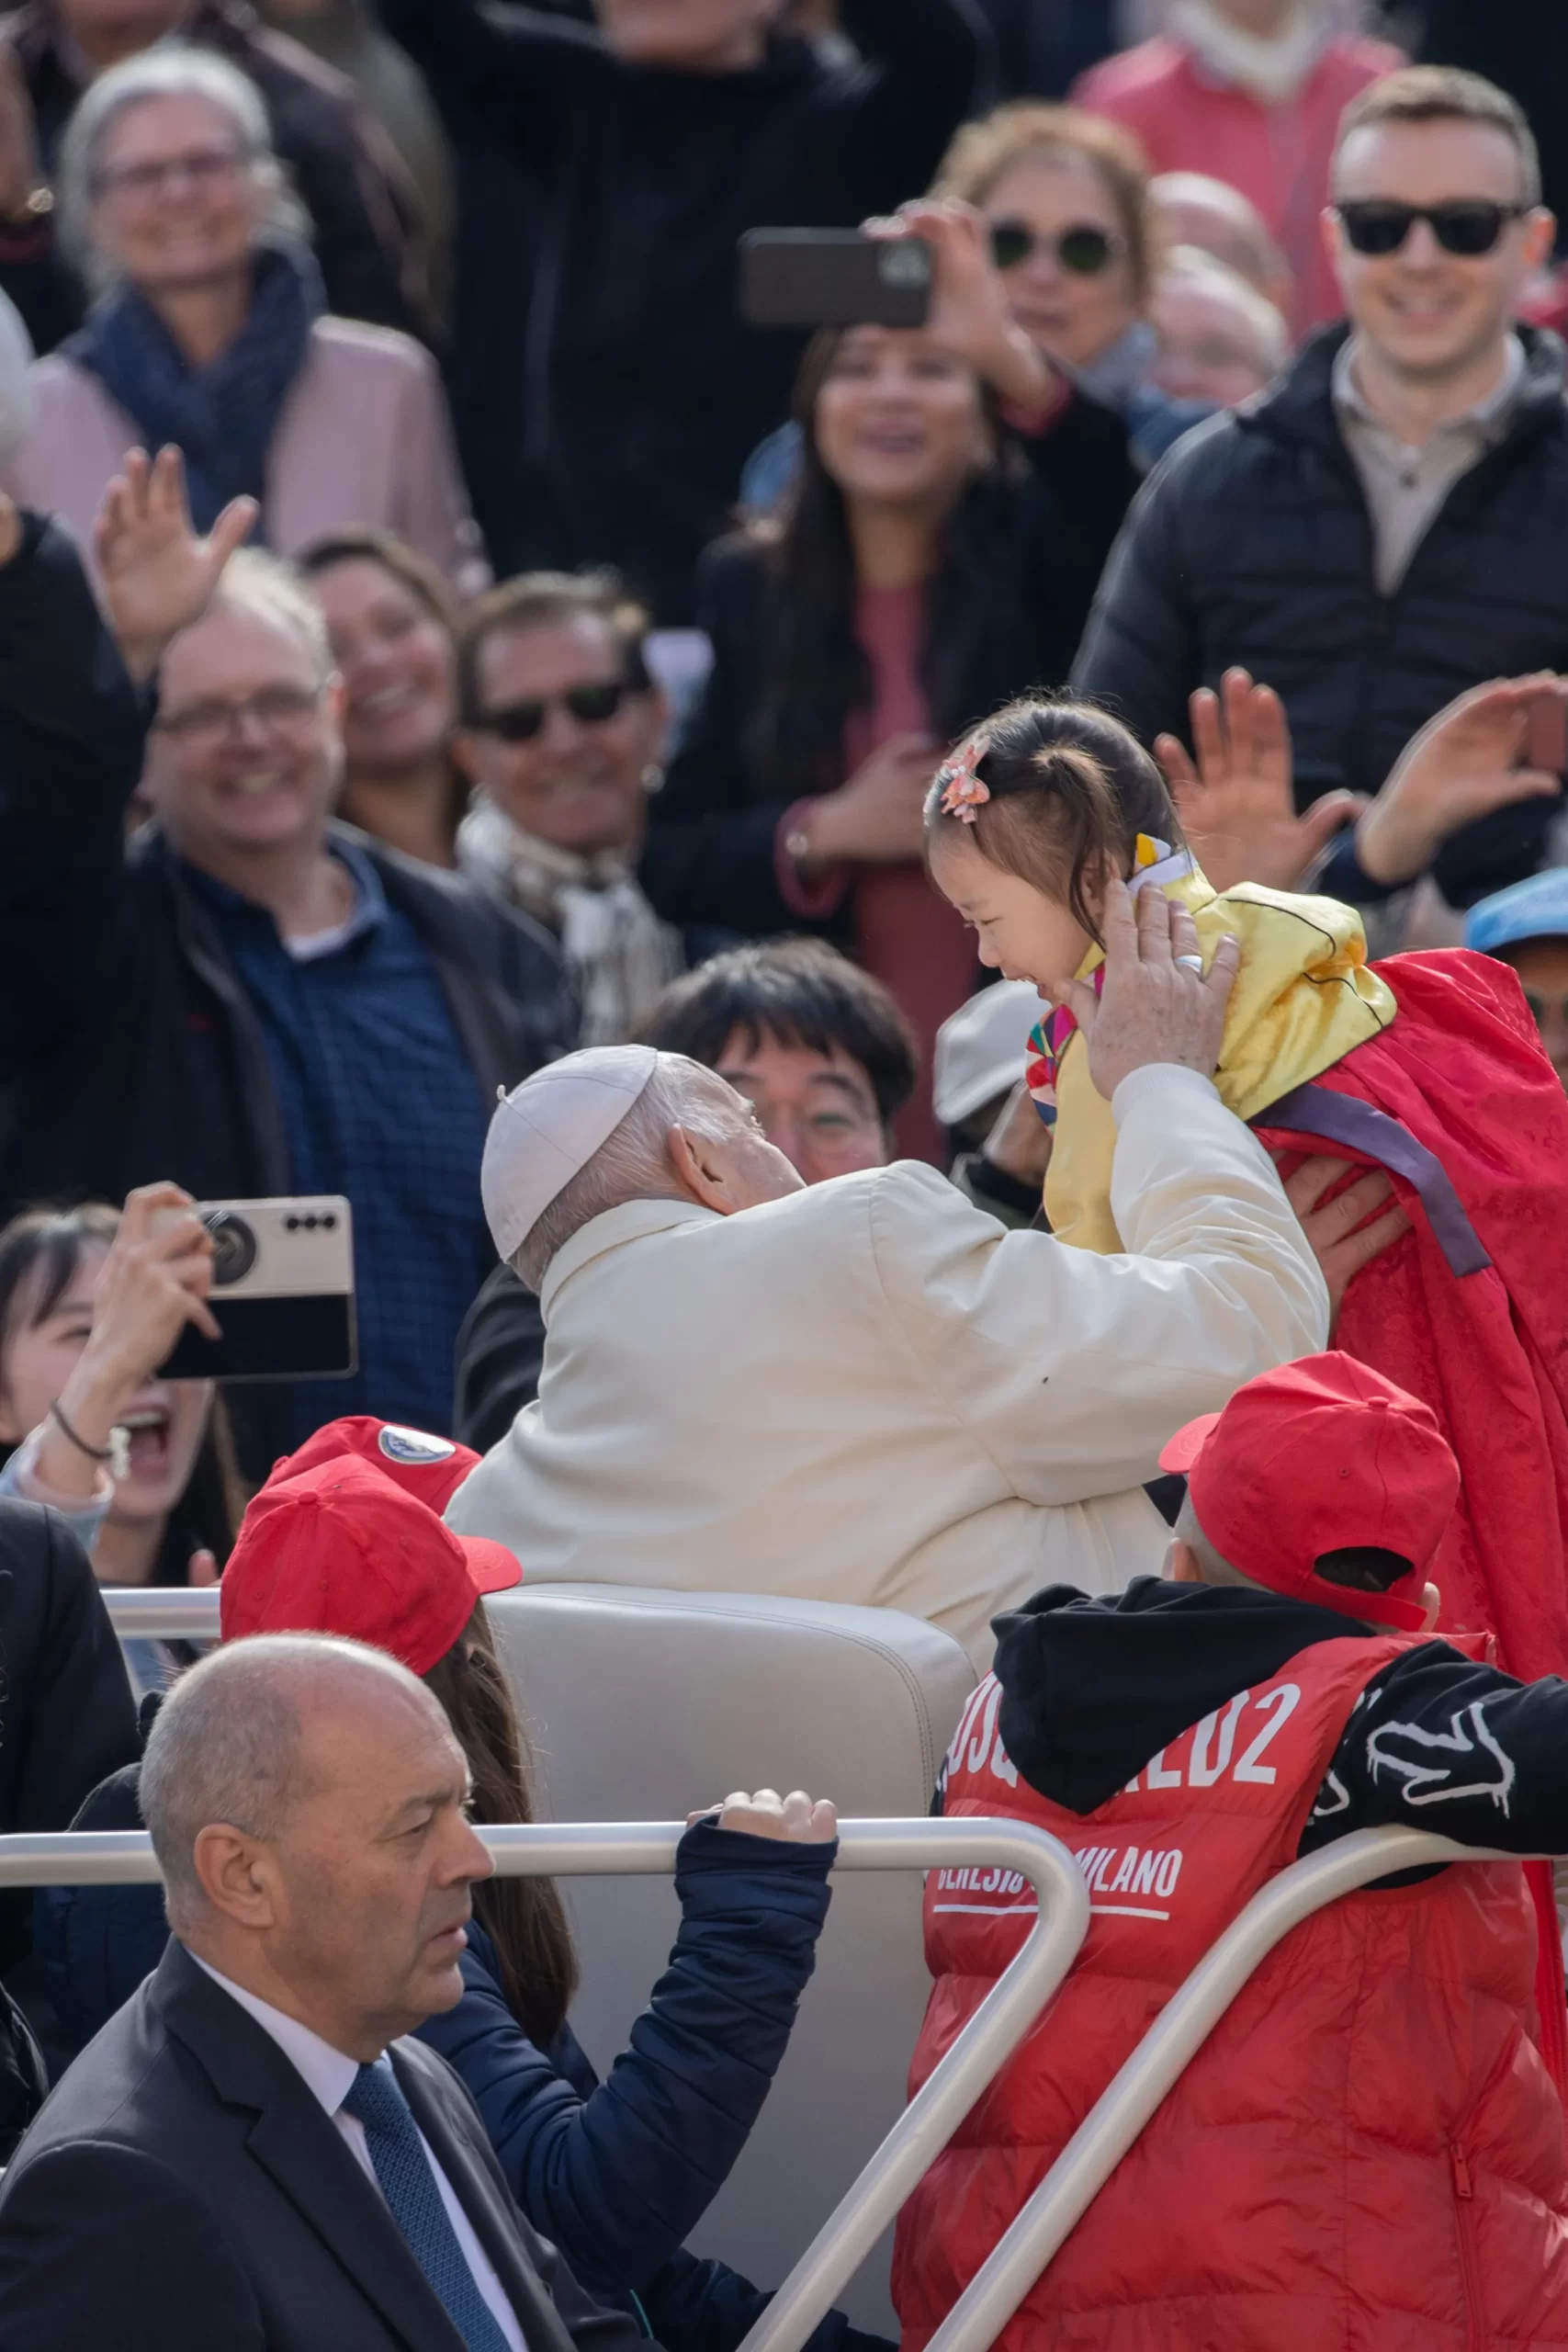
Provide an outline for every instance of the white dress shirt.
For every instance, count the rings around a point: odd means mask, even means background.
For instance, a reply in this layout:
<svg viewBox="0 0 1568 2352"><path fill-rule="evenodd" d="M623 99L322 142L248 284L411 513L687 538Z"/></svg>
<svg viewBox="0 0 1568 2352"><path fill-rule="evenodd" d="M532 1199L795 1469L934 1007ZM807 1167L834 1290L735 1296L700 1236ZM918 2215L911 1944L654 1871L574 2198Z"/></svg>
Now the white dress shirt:
<svg viewBox="0 0 1568 2352"><path fill-rule="evenodd" d="M363 2123L342 2108L359 2070L358 2062L330 2045L312 2030L230 1979L192 1952L208 1975L265 2030L288 2057L344 2138L379 2196L382 2192L374 2169ZM512 2352L525 2352L525 2339L510 2301L438 2159L421 2131L421 2143L441 2199L479 2292L494 2316Z"/></svg>

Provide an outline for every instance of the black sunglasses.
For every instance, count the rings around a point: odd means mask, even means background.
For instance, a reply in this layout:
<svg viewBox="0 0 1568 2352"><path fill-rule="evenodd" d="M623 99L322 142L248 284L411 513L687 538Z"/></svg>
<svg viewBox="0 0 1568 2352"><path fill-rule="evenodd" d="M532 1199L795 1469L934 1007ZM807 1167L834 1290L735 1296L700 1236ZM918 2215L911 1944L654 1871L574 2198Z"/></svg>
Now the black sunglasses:
<svg viewBox="0 0 1568 2352"><path fill-rule="evenodd" d="M1368 256L1388 256L1402 248L1416 220L1426 220L1441 249L1454 256L1481 257L1494 251L1506 223L1524 217L1529 207L1482 199L1452 199L1423 208L1392 199L1344 200L1335 208L1352 250Z"/></svg>
<svg viewBox="0 0 1568 2352"><path fill-rule="evenodd" d="M542 731L548 710L559 704L582 725L604 724L616 716L633 687L624 680L572 686L557 695L520 701L492 711L483 711L468 719L470 730L491 735L512 743L532 741Z"/></svg>
<svg viewBox="0 0 1568 2352"><path fill-rule="evenodd" d="M1100 227L1088 224L1072 225L1053 237L1038 235L1025 221L1009 219L989 224L992 258L998 270L1006 271L1023 264L1038 248L1053 249L1059 266L1074 275L1089 277L1100 274L1123 250L1122 240Z"/></svg>

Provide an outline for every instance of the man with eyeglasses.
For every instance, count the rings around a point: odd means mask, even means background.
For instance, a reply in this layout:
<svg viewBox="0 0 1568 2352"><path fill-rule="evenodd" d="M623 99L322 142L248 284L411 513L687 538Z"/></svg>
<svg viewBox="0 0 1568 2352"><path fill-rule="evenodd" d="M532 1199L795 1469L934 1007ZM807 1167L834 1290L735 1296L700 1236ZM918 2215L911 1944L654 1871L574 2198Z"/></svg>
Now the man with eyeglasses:
<svg viewBox="0 0 1568 2352"><path fill-rule="evenodd" d="M457 1327L491 1259L477 1182L489 1110L497 1093L570 1044L569 1005L553 942L470 882L405 859L330 819L342 771L341 697L320 612L291 573L266 556L234 552L254 516L251 501L235 502L204 542L191 531L176 452L152 465L137 452L106 500L96 552L119 651L105 634L73 546L53 526L0 501L0 1195L8 1201L86 1193L117 1201L156 1169L171 1169L197 1199L343 1192L353 1203L360 1362L351 1379L231 1391L245 1470L258 1476L327 1418L359 1411L436 1430L446 1426ZM140 782L156 821L125 848L126 807ZM157 681L152 724L132 680Z"/></svg>
<svg viewBox="0 0 1568 2352"><path fill-rule="evenodd" d="M1349 318L1314 336L1271 393L1189 435L1141 494L1109 564L1075 670L1075 686L1117 708L1145 740L1187 733L1189 695L1240 664L1280 692L1291 724L1299 808L1342 786L1375 794L1406 741L1454 695L1487 679L1568 668L1568 419L1561 345L1514 321L1520 292L1551 249L1554 220L1539 203L1540 163L1524 115L1512 98L1472 74L1424 66L1374 83L1345 112L1323 227ZM1557 802L1523 797L1503 801L1445 842L1430 869L1450 902L1464 907L1535 869ZM1366 820L1331 851L1323 887L1362 904L1384 899L1418 875Z"/></svg>

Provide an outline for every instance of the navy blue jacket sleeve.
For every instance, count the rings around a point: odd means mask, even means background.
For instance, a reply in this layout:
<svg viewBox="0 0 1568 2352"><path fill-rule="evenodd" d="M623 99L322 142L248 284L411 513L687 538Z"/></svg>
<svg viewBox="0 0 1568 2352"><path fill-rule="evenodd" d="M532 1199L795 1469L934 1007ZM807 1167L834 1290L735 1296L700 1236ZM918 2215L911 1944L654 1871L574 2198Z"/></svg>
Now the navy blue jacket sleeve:
<svg viewBox="0 0 1568 2352"><path fill-rule="evenodd" d="M675 1880L683 1918L669 1966L606 2080L582 2099L510 2015L478 1938L463 1962L466 1994L455 2011L428 2019L420 2035L453 2064L476 2100L513 2194L532 2224L553 2241L590 2290L638 2290L683 2242L730 2171L759 2114L788 2041L827 1908L834 1845L806 1846L739 1835L702 1822L682 1838Z"/></svg>

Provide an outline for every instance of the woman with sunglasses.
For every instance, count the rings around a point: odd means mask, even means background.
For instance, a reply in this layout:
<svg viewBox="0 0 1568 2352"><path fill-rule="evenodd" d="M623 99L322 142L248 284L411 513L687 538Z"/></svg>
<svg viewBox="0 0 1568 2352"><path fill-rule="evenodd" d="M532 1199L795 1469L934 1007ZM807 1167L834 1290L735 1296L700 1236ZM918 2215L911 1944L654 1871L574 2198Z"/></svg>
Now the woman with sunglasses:
<svg viewBox="0 0 1568 2352"><path fill-rule="evenodd" d="M456 718L456 603L438 571L394 534L372 528L353 528L313 542L297 560L326 619L333 657L344 685L343 726L344 770L337 812L358 828L423 863L456 867L457 829L468 801L468 786L451 757L449 742Z"/></svg>
<svg viewBox="0 0 1568 2352"><path fill-rule="evenodd" d="M649 616L627 597L615 575L536 573L505 582L469 608L457 633L457 671L460 722L451 740L451 755L474 800L457 834L457 863L557 936L579 992L583 1046L623 1043L684 962L681 936L654 912L636 877L649 796L662 783L660 751L669 712L644 661Z"/></svg>

